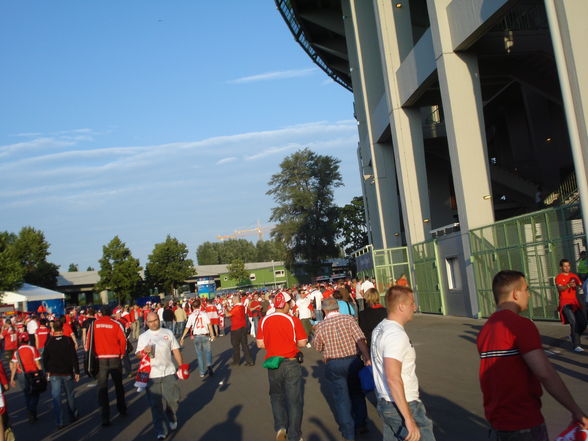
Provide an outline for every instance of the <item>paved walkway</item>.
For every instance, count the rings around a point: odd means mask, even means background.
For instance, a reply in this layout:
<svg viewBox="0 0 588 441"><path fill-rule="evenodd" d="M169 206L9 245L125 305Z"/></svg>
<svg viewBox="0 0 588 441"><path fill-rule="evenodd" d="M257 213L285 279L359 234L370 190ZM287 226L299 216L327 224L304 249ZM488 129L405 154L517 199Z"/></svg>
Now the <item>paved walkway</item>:
<svg viewBox="0 0 588 441"><path fill-rule="evenodd" d="M435 431L438 441L482 441L487 439L487 426L483 416L482 401L477 378L478 358L475 346L475 338L484 321L462 318L419 315L406 327L417 350L417 368L421 389L421 396L435 424ZM231 351L229 337L225 336L213 344L215 376L203 381L194 373L188 381L182 382L182 400L180 404L178 431L169 436L167 440L182 441L245 441L274 439L273 422L269 401L267 375L262 366L263 351L254 350L256 366L231 368ZM18 390L8 392L7 398L14 430L19 441L141 440L155 440L145 396L134 391L131 380L125 381L129 413L126 418L120 418L112 401L112 426L101 428L95 389L85 377L77 387L78 403L81 414L79 421L56 433L53 423L50 393L44 392L39 406L40 420L32 426L28 424L22 393ZM322 393L323 366L318 354L313 349L304 349L305 400L303 432L305 441L335 441L341 439L327 401ZM581 406L588 410L588 353L576 354L562 348L568 328L558 323L538 322L545 348L568 386ZM544 396L543 407L551 438L567 425L570 415L549 397ZM370 433L357 437L358 441L382 440L380 421L374 406L368 403ZM183 352L185 358L195 367L193 346L187 342Z"/></svg>

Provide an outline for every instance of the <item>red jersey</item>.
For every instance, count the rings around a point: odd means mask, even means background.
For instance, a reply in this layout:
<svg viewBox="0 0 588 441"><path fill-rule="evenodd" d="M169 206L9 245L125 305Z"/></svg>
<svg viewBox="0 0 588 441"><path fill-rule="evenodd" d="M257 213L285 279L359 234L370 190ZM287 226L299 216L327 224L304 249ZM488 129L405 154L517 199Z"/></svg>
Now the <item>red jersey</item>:
<svg viewBox="0 0 588 441"><path fill-rule="evenodd" d="M20 361L22 362L22 366L24 366L25 372L32 372L38 370L38 367L35 361L39 361L41 359L40 355L38 351L34 346L26 345L21 345L14 353L13 357L11 361L17 364L17 373L22 373L21 365L18 359L17 352L20 357Z"/></svg>
<svg viewBox="0 0 588 441"><path fill-rule="evenodd" d="M559 304L560 318L564 324L567 322L561 311L562 308L567 305L571 305L574 311L581 308L581 306L577 297L577 288L570 287L563 291L559 292ZM571 280L575 280L576 286L581 287L582 283L579 277L572 273L564 274L566 273L561 273L555 278L555 282L557 286L564 286L568 284Z"/></svg>
<svg viewBox="0 0 588 441"><path fill-rule="evenodd" d="M17 331L9 328L10 329L5 329L2 333L4 340L4 349L7 350L16 350L18 346L18 335Z"/></svg>
<svg viewBox="0 0 588 441"><path fill-rule="evenodd" d="M102 317L98 318L93 322L94 332L94 345L97 357L100 358L120 358L126 353L126 338L122 324L107 316ZM87 339L86 346L87 351L89 348L90 339Z"/></svg>
<svg viewBox="0 0 588 441"><path fill-rule="evenodd" d="M477 338L477 345L481 360L480 364L479 375L486 418L495 430L512 431L530 428L545 422L540 411L542 390L540 382L525 362L522 355L537 349L542 350L539 332L532 321L508 310L502 310L494 313L484 325Z"/></svg>
<svg viewBox="0 0 588 441"><path fill-rule="evenodd" d="M245 308L242 304L238 304L233 306L231 310L229 311L231 315L230 317L231 321L231 330L234 331L242 328L246 326Z"/></svg>
<svg viewBox="0 0 588 441"><path fill-rule="evenodd" d="M71 337L72 333L73 335L73 330L70 324L66 321L67 322L63 324L63 335L67 337Z"/></svg>
<svg viewBox="0 0 588 441"><path fill-rule="evenodd" d="M41 325L36 331L36 334L38 342L37 348L40 349L44 348L45 344L50 333L50 329L45 326Z"/></svg>
<svg viewBox="0 0 588 441"><path fill-rule="evenodd" d="M266 351L266 359L270 357L277 356L288 358L294 358L299 350L296 341L307 339L307 336L301 321L297 318L280 312L276 312L263 318L258 327L256 338L258 340L263 340Z"/></svg>

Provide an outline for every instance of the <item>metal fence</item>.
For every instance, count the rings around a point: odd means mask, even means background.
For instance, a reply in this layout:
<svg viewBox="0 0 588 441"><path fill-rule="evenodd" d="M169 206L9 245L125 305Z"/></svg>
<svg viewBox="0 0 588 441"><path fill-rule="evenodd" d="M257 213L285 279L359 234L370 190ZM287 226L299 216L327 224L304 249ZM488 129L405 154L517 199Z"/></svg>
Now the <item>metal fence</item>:
<svg viewBox="0 0 588 441"><path fill-rule="evenodd" d="M381 296L384 295L385 291L391 282L396 280L404 274L408 280L412 280L408 256L407 246L387 249L373 250L373 256L376 279L376 286Z"/></svg>
<svg viewBox="0 0 588 441"><path fill-rule="evenodd" d="M475 278L478 291L479 313L481 317L488 317L495 309L492 291L492 278L499 270L508 269L522 271L526 276L531 294L527 316L533 319L557 320L558 293L554 283L554 278L559 272L559 259L568 258L574 265L581 250L585 249L586 241L578 204L547 209L502 221L470 231L470 241Z"/></svg>
<svg viewBox="0 0 588 441"><path fill-rule="evenodd" d="M414 266L415 290L417 294L420 312L442 314L446 314L446 310L444 302L444 289L441 281L439 257L436 238L433 240L419 243L412 246L412 254Z"/></svg>

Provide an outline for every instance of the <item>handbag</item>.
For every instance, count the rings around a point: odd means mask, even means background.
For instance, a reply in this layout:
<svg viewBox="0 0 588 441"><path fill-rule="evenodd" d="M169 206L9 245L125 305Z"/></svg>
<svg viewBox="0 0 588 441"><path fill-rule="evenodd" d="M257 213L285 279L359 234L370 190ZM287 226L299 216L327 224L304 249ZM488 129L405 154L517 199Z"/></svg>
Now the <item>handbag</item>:
<svg viewBox="0 0 588 441"><path fill-rule="evenodd" d="M26 372L23 364L20 357L19 351L17 349L16 353L21 369L24 374L27 386L28 392L31 393L39 393L44 392L47 388L47 379L43 371L39 370L32 371Z"/></svg>
<svg viewBox="0 0 588 441"><path fill-rule="evenodd" d="M373 369L371 365L369 366L365 366L359 370L358 374L361 386L361 389L365 392L371 391L375 389L375 384L373 376Z"/></svg>

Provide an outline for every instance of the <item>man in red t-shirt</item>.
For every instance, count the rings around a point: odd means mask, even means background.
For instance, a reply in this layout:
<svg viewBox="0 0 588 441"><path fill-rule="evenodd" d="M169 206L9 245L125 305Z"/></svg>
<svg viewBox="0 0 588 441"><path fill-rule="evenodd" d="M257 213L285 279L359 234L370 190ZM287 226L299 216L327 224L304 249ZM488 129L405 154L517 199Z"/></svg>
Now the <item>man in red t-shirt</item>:
<svg viewBox="0 0 588 441"><path fill-rule="evenodd" d="M274 419L274 428L277 432L276 439L301 440L301 426L303 410L302 381L302 369L296 357L300 347L304 347L308 341L307 336L301 321L296 317L289 315L291 297L286 293L278 293L274 299L274 307L276 312L263 318L259 325L257 332L257 347L266 349L266 363L263 367L268 367L269 388L270 398ZM271 363L272 367L266 366Z"/></svg>
<svg viewBox="0 0 588 441"><path fill-rule="evenodd" d="M37 408L40 392L29 390L23 369L25 373L41 370L41 357L38 351L35 347L28 344L28 335L22 332L19 336L18 349L15 351L10 363L11 375L11 386L16 387L17 381L20 388L24 392L26 406L29 414L29 423L34 423L37 419Z"/></svg>
<svg viewBox="0 0 588 441"><path fill-rule="evenodd" d="M18 333L16 329L12 324L10 320L7 320L3 327L2 334L2 338L4 341L4 356L7 363L11 360L15 350L18 348Z"/></svg>
<svg viewBox="0 0 588 441"><path fill-rule="evenodd" d="M559 310L561 322L570 324L570 339L574 352L582 352L585 350L581 347L580 338L587 325L585 307L580 301L577 295L577 286L582 287L582 282L578 276L570 272L571 268L570 260L564 259L560 260L560 268L562 272L554 279L559 293Z"/></svg>
<svg viewBox="0 0 588 441"><path fill-rule="evenodd" d="M40 323L40 324L36 331L35 336L35 344L41 355L42 355L47 339L50 333L50 330L47 325L47 322L44 318Z"/></svg>
<svg viewBox="0 0 588 441"><path fill-rule="evenodd" d="M481 360L479 374L486 418L497 433L497 441L507 440L511 441L524 440L548 441L546 426L540 410L542 390L541 385L572 414L572 419L588 430L588 418L576 403L565 385L546 356L541 344L539 332L532 321L519 315L528 308L530 293L523 273L516 271L506 270L498 273L494 278L492 286L497 310L488 320L478 335L477 344Z"/></svg>
<svg viewBox="0 0 588 441"><path fill-rule="evenodd" d="M225 317L231 317L231 342L233 349L233 365L235 366L240 364L240 346L243 351L247 367L254 365L248 346L248 337L246 323L245 307L241 302L241 297L238 293L233 296L233 306L230 311L225 312Z"/></svg>

